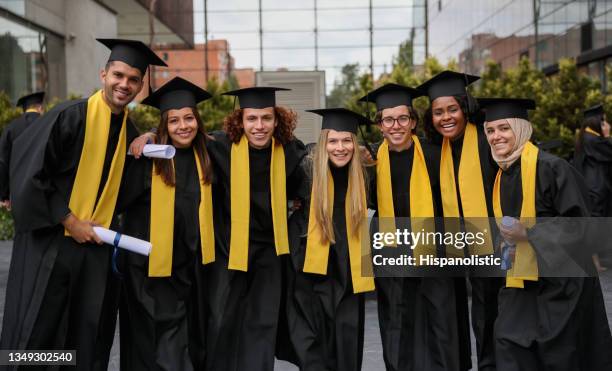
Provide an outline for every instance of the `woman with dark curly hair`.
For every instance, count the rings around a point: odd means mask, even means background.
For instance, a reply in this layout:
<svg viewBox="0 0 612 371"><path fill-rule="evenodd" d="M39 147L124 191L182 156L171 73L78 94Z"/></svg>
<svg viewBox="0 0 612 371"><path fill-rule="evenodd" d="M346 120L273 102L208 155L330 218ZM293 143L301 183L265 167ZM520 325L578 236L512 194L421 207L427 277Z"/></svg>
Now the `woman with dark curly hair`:
<svg viewBox="0 0 612 371"><path fill-rule="evenodd" d="M468 96L466 87L480 77L449 71L443 71L420 86L419 89L429 96L430 106L425 115L425 129L431 141L441 145L440 162L440 184L443 210L443 214L447 222L452 222L454 218L474 218L465 224L468 231L471 224L481 231L494 229L482 218L493 217L491 197L496 174L498 167L491 156L491 152L483 130L469 121L471 115L476 115L476 108L472 98ZM498 278L469 276L472 287L472 326L476 337L478 364L478 370L495 369L495 358L493 338L493 329L497 311L497 294L503 282ZM464 314L458 313L464 320L459 324L466 341L461 341L463 360L461 369L469 368L470 361L468 308L466 295L460 295L461 290L466 292L464 279L457 279L457 289L458 307ZM475 255L493 255L492 235L488 232L485 244L469 248L468 253ZM462 256L465 251L447 247L446 253Z"/></svg>
<svg viewBox="0 0 612 371"><path fill-rule="evenodd" d="M289 253L287 225L287 201L292 199L303 179L300 162L305 153L304 145L293 136L297 117L296 113L275 104L275 92L283 89L268 87L255 87L224 93L238 97L241 108L230 113L224 120L224 131L212 133L215 139L209 147L219 182L214 186L215 212L216 261L206 271L209 311L207 333L207 370L273 370L281 305L284 255Z"/></svg>

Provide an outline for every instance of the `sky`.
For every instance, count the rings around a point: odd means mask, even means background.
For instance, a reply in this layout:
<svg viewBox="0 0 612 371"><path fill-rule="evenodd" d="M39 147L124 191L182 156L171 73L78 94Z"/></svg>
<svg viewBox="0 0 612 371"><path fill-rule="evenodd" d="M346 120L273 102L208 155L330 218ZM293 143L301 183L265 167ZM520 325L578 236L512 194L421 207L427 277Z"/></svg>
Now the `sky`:
<svg viewBox="0 0 612 371"><path fill-rule="evenodd" d="M319 70L325 70L327 91L331 90L342 66L349 63L359 63L365 72L369 68L370 60L369 6L370 0L316 0L318 10L317 25L319 32L318 42L319 46L318 62ZM315 23L314 0L261 0L262 6L263 44L263 64L266 71L284 68L291 70L315 70ZM208 27L209 39L227 39L237 68L260 68L260 46L258 0L208 0ZM400 43L409 38L412 21L412 1L402 0L372 0L373 47L373 59L375 76L390 69ZM196 43L204 43L204 0L194 0L194 30Z"/></svg>

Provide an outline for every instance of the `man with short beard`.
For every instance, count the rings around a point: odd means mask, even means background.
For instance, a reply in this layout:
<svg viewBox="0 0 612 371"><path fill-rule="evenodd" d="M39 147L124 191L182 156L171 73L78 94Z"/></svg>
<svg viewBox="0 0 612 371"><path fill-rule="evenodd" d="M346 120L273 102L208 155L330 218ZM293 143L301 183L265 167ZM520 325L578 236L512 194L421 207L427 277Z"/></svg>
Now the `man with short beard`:
<svg viewBox="0 0 612 371"><path fill-rule="evenodd" d="M14 143L11 164L11 185L13 214L17 231L8 279L1 345L1 349L39 349L76 350L77 370L106 369L110 347L100 348L100 335L114 332L114 322L103 310L111 294L107 286L112 250L109 246L95 246L102 243L93 230L93 225L109 227L115 215L116 203L126 162L127 145L138 133L127 117L127 106L143 88L143 77L149 64L166 66L149 48L139 41L111 39L97 39L112 51L107 63L99 75L103 88L89 98L60 104L40 119L39 123Z"/></svg>
<svg viewBox="0 0 612 371"><path fill-rule="evenodd" d="M210 312L207 321L207 370L273 370L280 319L284 314L280 304L284 284L283 265L289 251L287 224L287 201L294 198L296 192L303 182L303 172L299 162L306 153L303 144L293 136L297 116L295 112L276 105L275 92L284 89L268 87L253 87L225 93L237 97L241 106L224 119L224 132L215 133L215 141L210 141L209 148L218 180L213 188L215 220L216 262L205 268L206 272L207 300Z"/></svg>

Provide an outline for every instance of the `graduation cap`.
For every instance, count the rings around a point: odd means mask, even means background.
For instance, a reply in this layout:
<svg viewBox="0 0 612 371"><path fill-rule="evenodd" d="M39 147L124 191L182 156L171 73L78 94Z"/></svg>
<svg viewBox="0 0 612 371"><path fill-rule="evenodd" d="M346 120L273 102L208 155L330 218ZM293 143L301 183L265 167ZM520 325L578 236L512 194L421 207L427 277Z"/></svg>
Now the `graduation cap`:
<svg viewBox="0 0 612 371"><path fill-rule="evenodd" d="M222 95L228 95L237 97L241 108L252 108L259 109L276 106L276 91L288 91L292 89L273 87L250 87L222 93Z"/></svg>
<svg viewBox="0 0 612 371"><path fill-rule="evenodd" d="M186 107L196 107L198 103L212 97L212 95L203 89L188 81L180 77L175 77L142 101L141 104L148 105L157 108L162 112L172 109L180 109Z"/></svg>
<svg viewBox="0 0 612 371"><path fill-rule="evenodd" d="M416 88L421 91L424 95L428 95L431 102L432 101L439 97L448 96L465 95L467 86L480 79L480 77L472 75L450 71L446 70L438 74Z"/></svg>
<svg viewBox="0 0 612 371"><path fill-rule="evenodd" d="M135 40L115 39L95 39L107 47L112 51L107 62L116 61L120 61L140 70L144 76L144 74L149 65L166 66L168 65L162 60L148 47L140 41Z"/></svg>
<svg viewBox="0 0 612 371"><path fill-rule="evenodd" d="M358 100L362 102L375 102L378 111L382 111L383 109L396 107L401 105L412 106L412 100L425 94L422 92L416 89L392 83L388 83L368 93L363 97Z"/></svg>
<svg viewBox="0 0 612 371"><path fill-rule="evenodd" d="M368 125L372 124L372 121L361 115L345 108L330 108L328 109L322 109L306 110L306 112L311 112L319 115L323 117L322 122L322 129L330 129L338 131L348 131L356 135L359 125Z"/></svg>
<svg viewBox="0 0 612 371"><path fill-rule="evenodd" d="M528 110L532 110L535 109L535 101L530 99L497 98L477 98L480 107L485 110L485 121L489 122L502 119L517 118L528 120Z"/></svg>
<svg viewBox="0 0 612 371"><path fill-rule="evenodd" d="M584 118L586 121L586 119L594 117L603 120L604 113L604 109L602 104L597 104L597 105L587 108L589 109L584 110Z"/></svg>
<svg viewBox="0 0 612 371"><path fill-rule="evenodd" d="M31 94L25 95L19 98L16 104L17 107L21 106L24 111L30 106L38 104L42 104L43 100L44 100L45 92L43 91L39 91L41 92L36 92Z"/></svg>

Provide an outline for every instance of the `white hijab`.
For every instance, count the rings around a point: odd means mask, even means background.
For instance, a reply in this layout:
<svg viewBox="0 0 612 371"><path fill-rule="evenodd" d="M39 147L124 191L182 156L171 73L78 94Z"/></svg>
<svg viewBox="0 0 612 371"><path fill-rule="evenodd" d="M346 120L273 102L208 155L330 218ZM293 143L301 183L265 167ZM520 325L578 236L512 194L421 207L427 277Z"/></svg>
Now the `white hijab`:
<svg viewBox="0 0 612 371"><path fill-rule="evenodd" d="M514 134L516 139L514 145L510 154L504 157L498 157L492 147L491 149L491 153L494 160L502 170L506 170L518 159L519 159L526 143L530 140L533 130L532 124L528 120L517 118L508 118L506 120ZM488 123L485 121L485 130Z"/></svg>

